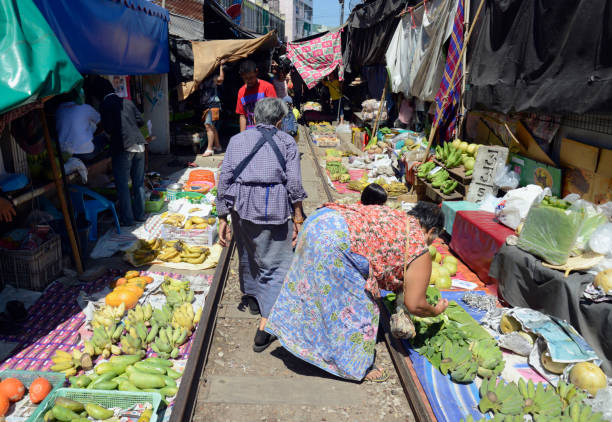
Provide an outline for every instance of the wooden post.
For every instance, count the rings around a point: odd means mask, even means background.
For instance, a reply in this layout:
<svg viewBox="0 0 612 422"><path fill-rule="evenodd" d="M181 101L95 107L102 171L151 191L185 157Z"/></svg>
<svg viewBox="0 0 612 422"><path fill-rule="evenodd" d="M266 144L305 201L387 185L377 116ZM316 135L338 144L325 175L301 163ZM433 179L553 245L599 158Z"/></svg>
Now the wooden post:
<svg viewBox="0 0 612 422"><path fill-rule="evenodd" d="M373 129L372 134L373 137L376 137L376 142L378 142L377 137L377 132L380 119L384 102L385 102L387 88L389 76L388 71L387 73L385 83L382 94L379 106L378 112Z"/></svg>
<svg viewBox="0 0 612 422"><path fill-rule="evenodd" d="M461 50L459 60L457 61L462 61L464 57L467 45L471 37L472 33L481 11L486 1L487 0L481 0L480 4L476 12L474 19L465 39ZM440 122L440 108L437 103L436 108L437 114L436 112L437 117L432 126L429 138L425 157L423 162L427 161L432 144ZM447 97L449 93L452 88L460 66L456 66L451 78L449 85L443 97L443 101Z"/></svg>
<svg viewBox="0 0 612 422"><path fill-rule="evenodd" d="M40 113L44 131L46 149L51 162L51 167L55 184L63 215L76 266L78 274L82 274L83 270L79 249L72 222L72 220L67 203L63 184L60 180L61 174L63 174L63 170L58 165L53 148L44 110L42 107Z"/></svg>

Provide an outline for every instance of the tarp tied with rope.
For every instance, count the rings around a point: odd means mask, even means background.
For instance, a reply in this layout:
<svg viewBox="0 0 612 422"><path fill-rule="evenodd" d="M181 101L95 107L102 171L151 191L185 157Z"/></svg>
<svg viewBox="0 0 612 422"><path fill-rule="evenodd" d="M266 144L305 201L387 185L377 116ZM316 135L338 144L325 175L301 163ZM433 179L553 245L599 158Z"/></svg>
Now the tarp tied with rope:
<svg viewBox="0 0 612 422"><path fill-rule="evenodd" d="M192 42L193 57L194 62L193 71L193 80L188 82L182 83L179 90L179 100L183 100L187 98L197 90L199 86L220 64L223 59L229 62L233 62L243 59L256 52L263 49L272 49L278 45L278 37L276 31L272 31L264 36L252 39L201 41L196 41Z"/></svg>
<svg viewBox="0 0 612 422"><path fill-rule="evenodd" d="M312 89L317 83L338 68L339 81L344 79L341 42L341 28L337 31L331 32L310 40L297 43L287 43L287 56L291 61L309 89Z"/></svg>

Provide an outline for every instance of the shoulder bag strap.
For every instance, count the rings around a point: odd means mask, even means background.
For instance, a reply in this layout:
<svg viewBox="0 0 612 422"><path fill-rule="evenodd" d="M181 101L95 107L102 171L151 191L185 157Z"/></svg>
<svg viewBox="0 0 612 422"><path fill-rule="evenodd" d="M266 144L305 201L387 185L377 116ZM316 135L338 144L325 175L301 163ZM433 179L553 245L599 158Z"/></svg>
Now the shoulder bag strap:
<svg viewBox="0 0 612 422"><path fill-rule="evenodd" d="M267 142L269 143L273 150L283 170L286 171L286 161L273 137L277 133L277 129L263 129L261 130L264 134L264 138L267 134Z"/></svg>
<svg viewBox="0 0 612 422"><path fill-rule="evenodd" d="M237 165L232 174L232 182L234 182L240 175L252 160L253 158L261 148L267 141L266 137L262 133L262 137L258 141L249 154Z"/></svg>

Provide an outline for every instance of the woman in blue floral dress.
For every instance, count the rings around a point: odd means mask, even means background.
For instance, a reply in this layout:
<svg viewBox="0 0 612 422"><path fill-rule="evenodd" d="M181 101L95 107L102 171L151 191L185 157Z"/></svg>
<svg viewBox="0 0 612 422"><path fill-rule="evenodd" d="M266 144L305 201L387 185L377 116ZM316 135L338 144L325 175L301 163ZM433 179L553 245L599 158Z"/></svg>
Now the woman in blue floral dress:
<svg viewBox="0 0 612 422"><path fill-rule="evenodd" d="M408 214L379 205L349 205L327 204L308 218L299 236L294 258L278 298L272 309L265 330L279 338L283 346L297 357L344 379L382 381L387 375L374 365L375 347L380 313L375 300L380 297L379 288L398 292L403 289L405 305L410 312L419 316L433 316L443 312L448 304L444 299L435 306L428 305L425 295L431 271L431 258L426 249L443 225L443 217L439 208L433 204L420 203Z"/></svg>

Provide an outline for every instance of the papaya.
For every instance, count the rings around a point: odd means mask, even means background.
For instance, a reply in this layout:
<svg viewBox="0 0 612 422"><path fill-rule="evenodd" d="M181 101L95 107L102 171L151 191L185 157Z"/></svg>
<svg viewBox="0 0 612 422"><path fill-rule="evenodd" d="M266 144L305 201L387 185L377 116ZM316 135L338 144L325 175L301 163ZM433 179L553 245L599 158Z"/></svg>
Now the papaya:
<svg viewBox="0 0 612 422"><path fill-rule="evenodd" d="M178 391L178 389L177 387L167 386L163 388L162 388L159 390L160 394L164 397L171 397L176 395Z"/></svg>
<svg viewBox="0 0 612 422"><path fill-rule="evenodd" d="M108 419L115 415L113 411L93 403L87 403L85 408L89 416L95 419L99 420L103 420Z"/></svg>
<svg viewBox="0 0 612 422"><path fill-rule="evenodd" d="M102 375L111 372L115 374L115 376L119 375L125 371L125 369L129 364L123 365L108 361L110 362L104 362L100 363L95 367L95 371L98 375Z"/></svg>
<svg viewBox="0 0 612 422"><path fill-rule="evenodd" d="M109 360L109 362L115 364L128 367L126 366L132 365L138 362L142 359L143 355L139 354L134 354L132 355L118 355L112 356Z"/></svg>
<svg viewBox="0 0 612 422"><path fill-rule="evenodd" d="M172 378L175 379L179 379L182 375L183 374L171 368L168 368L167 371L167 375Z"/></svg>
<svg viewBox="0 0 612 422"><path fill-rule="evenodd" d="M84 410L84 405L81 403L77 401L64 397L57 397L55 401L55 405L58 405L68 409L74 412L80 412Z"/></svg>
<svg viewBox="0 0 612 422"><path fill-rule="evenodd" d="M98 375L98 377L88 385L87 389L98 389L97 385L103 382L109 381L119 375L114 372L108 372L101 375Z"/></svg>
<svg viewBox="0 0 612 422"><path fill-rule="evenodd" d="M156 357L150 357L146 359L143 361L157 366L168 367L168 368L173 366L172 362L169 361L169 360Z"/></svg>
<svg viewBox="0 0 612 422"><path fill-rule="evenodd" d="M146 362L138 362L134 364L134 367L140 371L143 372L154 374L165 375L166 373L166 368L157 366Z"/></svg>
<svg viewBox="0 0 612 422"><path fill-rule="evenodd" d="M129 279L137 277L139 277L141 272L132 270L127 272L126 273L124 277L124 278Z"/></svg>
<svg viewBox="0 0 612 422"><path fill-rule="evenodd" d="M137 370L129 374L129 379L132 384L137 387L142 389L153 388L162 388L166 386L166 382L162 376L153 374L143 373Z"/></svg>
<svg viewBox="0 0 612 422"><path fill-rule="evenodd" d="M168 376L164 376L164 379L166 383L166 386L173 387L177 387L177 385L176 381L172 378Z"/></svg>
<svg viewBox="0 0 612 422"><path fill-rule="evenodd" d="M78 414L67 408L57 404L52 408L52 412L55 419L62 422L70 422L73 420L81 418Z"/></svg>
<svg viewBox="0 0 612 422"><path fill-rule="evenodd" d="M95 389L100 390L113 390L117 389L118 385L118 383L113 381L108 380L110 381L105 381L97 383L95 387Z"/></svg>
<svg viewBox="0 0 612 422"><path fill-rule="evenodd" d="M133 385L129 380L127 381L123 381L119 383L118 388L119 391L125 391L138 392L142 391L142 390Z"/></svg>

